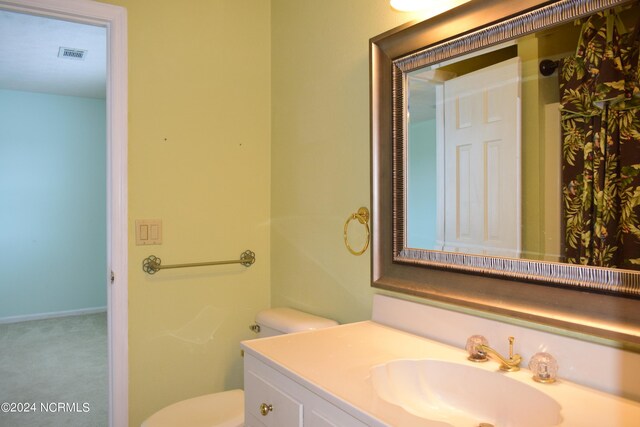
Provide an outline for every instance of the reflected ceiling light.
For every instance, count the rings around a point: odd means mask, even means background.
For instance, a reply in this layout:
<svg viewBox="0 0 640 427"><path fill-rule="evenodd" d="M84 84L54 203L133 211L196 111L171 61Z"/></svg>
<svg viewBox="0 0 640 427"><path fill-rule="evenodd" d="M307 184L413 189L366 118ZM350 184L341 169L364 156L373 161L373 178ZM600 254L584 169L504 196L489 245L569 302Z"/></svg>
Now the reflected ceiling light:
<svg viewBox="0 0 640 427"><path fill-rule="evenodd" d="M433 0L390 0L391 7L397 10L406 12L415 11L428 8L429 4Z"/></svg>

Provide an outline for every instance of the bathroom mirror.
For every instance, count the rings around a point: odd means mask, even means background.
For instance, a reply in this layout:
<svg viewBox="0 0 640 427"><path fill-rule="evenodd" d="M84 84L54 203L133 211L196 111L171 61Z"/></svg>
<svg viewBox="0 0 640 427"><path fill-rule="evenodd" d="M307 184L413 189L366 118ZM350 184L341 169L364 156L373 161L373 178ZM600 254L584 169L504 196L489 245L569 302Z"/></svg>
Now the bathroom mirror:
<svg viewBox="0 0 640 427"><path fill-rule="evenodd" d="M638 62L637 24L640 12L636 2L614 0L508 1L472 1L429 20L392 30L371 40L371 69L373 252L373 286L403 292L629 343L640 343L640 232L636 230L640 189L640 153L638 138L629 139L636 129L628 126L639 90L635 85ZM610 81L603 80L613 71L605 57L596 55L600 46L615 46L628 76L614 74ZM614 131L610 130L604 145L599 143L597 126L608 119L608 130L614 113L623 139L612 142ZM615 193L621 206L612 208L607 191ZM595 156L600 148L614 157ZM619 176L608 176L616 162ZM575 139L583 141L579 152ZM609 182L618 182L613 191Z"/></svg>

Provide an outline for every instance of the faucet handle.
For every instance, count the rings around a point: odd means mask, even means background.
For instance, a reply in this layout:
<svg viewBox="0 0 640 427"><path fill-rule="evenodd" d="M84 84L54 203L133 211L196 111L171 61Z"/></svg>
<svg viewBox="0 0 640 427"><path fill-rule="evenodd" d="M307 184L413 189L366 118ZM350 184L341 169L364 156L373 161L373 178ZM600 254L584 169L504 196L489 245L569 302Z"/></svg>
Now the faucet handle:
<svg viewBox="0 0 640 427"><path fill-rule="evenodd" d="M542 383L552 383L556 381L556 379L558 368L558 364L555 358L551 354L544 352L537 352L531 359L528 365L533 374L534 381Z"/></svg>
<svg viewBox="0 0 640 427"><path fill-rule="evenodd" d="M466 344L466 351L469 353L468 360L475 362L483 362L488 360L487 354L484 350L484 346L488 346L488 341L484 336L480 335L473 335L468 338Z"/></svg>

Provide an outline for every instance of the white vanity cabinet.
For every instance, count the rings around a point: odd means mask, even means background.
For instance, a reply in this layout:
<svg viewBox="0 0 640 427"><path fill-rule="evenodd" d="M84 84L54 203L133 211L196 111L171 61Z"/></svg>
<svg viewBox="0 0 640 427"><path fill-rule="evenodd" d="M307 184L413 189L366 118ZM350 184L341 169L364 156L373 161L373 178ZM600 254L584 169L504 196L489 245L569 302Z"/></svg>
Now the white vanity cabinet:
<svg viewBox="0 0 640 427"><path fill-rule="evenodd" d="M543 425L534 423L543 415L559 411L561 423L552 424L547 420L544 425L570 427L638 427L640 418L640 399L631 400L578 385L563 378L553 384L536 383L527 369L506 373L500 371L495 361L479 364L467 360L468 353L462 349L425 338L373 321L365 321L312 331L244 341L241 345L245 353L245 425L249 427L365 427L430 427L447 424L442 420L450 420L452 408L458 408L453 425L478 425L482 422L490 422L497 426ZM455 393L441 393L449 389L454 379L466 384L470 371L480 370L487 374L481 381L488 392L493 387L503 387L501 380L517 381L518 387L508 386L509 393L515 397L508 404L503 400L495 400L510 407L487 409L490 405L478 405L472 393L467 400L457 398ZM404 302L395 312L409 315L409 321L433 325L438 316L423 317ZM548 341L544 336L535 336L521 327L517 335L525 336L520 345L537 349L537 343ZM625 356L625 379L634 384L638 363L630 354ZM425 366L438 366L438 374L428 388L426 380L434 371L421 370ZM522 415L527 408L535 410L527 417L535 424L523 423L514 415ZM467 328L488 329L480 318ZM457 334L463 342L471 332L462 331ZM440 396L443 403L431 401L431 396ZM571 362L564 356L563 362ZM521 410L515 410L516 403Z"/></svg>
<svg viewBox="0 0 640 427"><path fill-rule="evenodd" d="M332 404L295 381L262 362L245 351L244 366L245 390L245 427L366 427L367 425Z"/></svg>

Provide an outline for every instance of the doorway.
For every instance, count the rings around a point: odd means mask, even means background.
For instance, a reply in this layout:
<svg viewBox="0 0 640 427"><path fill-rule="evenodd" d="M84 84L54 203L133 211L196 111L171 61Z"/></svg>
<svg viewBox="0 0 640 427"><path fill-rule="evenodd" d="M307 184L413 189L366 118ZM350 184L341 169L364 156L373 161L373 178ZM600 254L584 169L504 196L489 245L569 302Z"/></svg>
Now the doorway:
<svg viewBox="0 0 640 427"><path fill-rule="evenodd" d="M107 31L106 122L106 175L107 179L106 202L106 261L105 282L109 283L107 287L108 366L109 400L108 413L110 427L128 426L128 319L127 302L128 298L127 255L127 61L126 10L121 7L85 0L0 0L0 9L103 27Z"/></svg>

